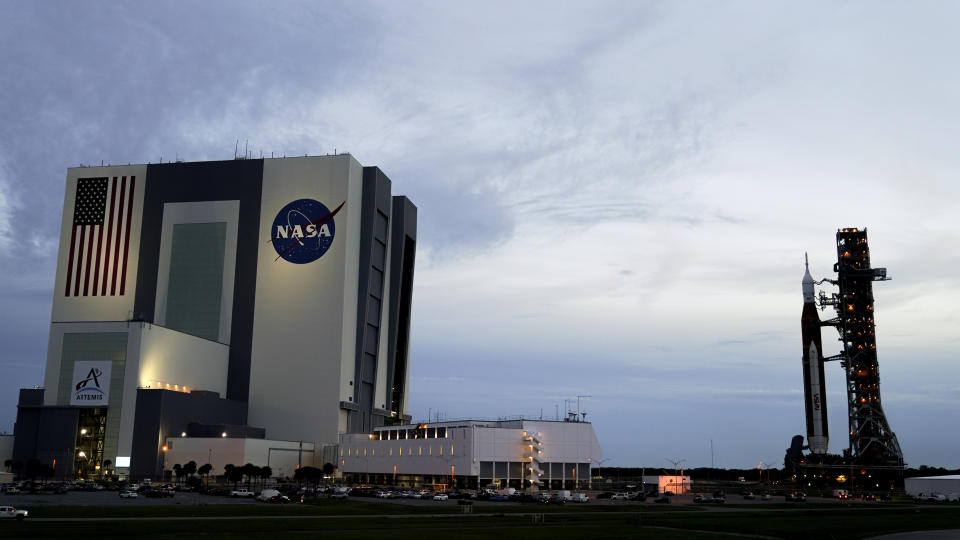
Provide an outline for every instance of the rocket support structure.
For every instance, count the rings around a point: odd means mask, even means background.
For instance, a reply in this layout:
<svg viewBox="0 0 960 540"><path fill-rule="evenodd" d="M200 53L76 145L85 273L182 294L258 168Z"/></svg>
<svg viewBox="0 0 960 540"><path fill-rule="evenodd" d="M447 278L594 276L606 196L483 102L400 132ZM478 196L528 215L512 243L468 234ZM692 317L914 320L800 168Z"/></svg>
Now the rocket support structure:
<svg viewBox="0 0 960 540"><path fill-rule="evenodd" d="M814 290L814 281L809 271L809 263L805 261L806 270L802 280L803 306L801 317L801 324L803 351L802 358L807 436L809 450L813 454L827 454L829 431L828 426L823 350L821 338L821 323L817 313Z"/></svg>

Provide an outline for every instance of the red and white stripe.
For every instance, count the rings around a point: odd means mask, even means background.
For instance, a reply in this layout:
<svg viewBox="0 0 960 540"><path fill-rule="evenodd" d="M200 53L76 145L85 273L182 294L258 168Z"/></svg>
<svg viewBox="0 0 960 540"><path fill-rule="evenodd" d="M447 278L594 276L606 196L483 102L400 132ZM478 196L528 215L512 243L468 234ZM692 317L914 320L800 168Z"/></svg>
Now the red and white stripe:
<svg viewBox="0 0 960 540"><path fill-rule="evenodd" d="M107 203L103 225L73 225L71 236L65 286L65 296L121 296L125 294L135 186L135 176L121 176L108 180Z"/></svg>

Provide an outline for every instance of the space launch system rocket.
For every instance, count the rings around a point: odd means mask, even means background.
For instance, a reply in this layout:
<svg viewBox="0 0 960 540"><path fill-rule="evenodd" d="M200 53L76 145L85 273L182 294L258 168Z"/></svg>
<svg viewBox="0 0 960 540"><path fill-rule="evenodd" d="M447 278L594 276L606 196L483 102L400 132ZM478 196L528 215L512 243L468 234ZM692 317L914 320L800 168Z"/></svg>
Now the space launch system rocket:
<svg viewBox="0 0 960 540"><path fill-rule="evenodd" d="M803 351L802 359L808 446L811 454L826 454L828 449L828 428L824 371L824 362L822 351L820 320L817 313L814 297L814 281L809 271L808 260L805 260L805 273L802 280L803 306L801 320Z"/></svg>

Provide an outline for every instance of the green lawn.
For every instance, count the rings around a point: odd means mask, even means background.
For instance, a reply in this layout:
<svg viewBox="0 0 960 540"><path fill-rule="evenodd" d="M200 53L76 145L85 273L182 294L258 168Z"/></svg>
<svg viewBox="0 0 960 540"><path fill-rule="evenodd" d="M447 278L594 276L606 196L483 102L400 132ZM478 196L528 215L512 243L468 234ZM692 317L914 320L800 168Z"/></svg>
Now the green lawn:
<svg viewBox="0 0 960 540"><path fill-rule="evenodd" d="M690 506L568 505L564 507L495 505L473 507L476 513L497 513L491 516L452 515L426 518L423 513L439 514L441 509L459 513L459 507L393 505L349 500L319 500L315 504L280 506L259 505L66 507L40 507L31 512L32 521L0 523L0 538L74 538L93 535L108 538L242 538L255 536L354 539L377 537L428 540L521 538L532 540L637 538L692 539L736 538L731 533L790 539L857 539L891 532L932 529L960 529L960 507L935 505L923 506L904 505L835 507L790 507L786 509L735 509L713 512ZM80 520L45 522L38 520L44 517L78 518L91 516L147 519L100 521ZM542 522L534 518L521 512L541 514ZM397 515L393 517L370 518L370 514Z"/></svg>

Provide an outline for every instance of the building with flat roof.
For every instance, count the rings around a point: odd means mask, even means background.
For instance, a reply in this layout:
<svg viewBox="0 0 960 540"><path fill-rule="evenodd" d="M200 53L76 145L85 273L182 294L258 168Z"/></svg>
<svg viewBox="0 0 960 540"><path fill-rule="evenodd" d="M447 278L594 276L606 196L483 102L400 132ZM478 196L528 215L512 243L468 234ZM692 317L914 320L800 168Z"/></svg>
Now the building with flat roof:
<svg viewBox="0 0 960 540"><path fill-rule="evenodd" d="M591 480L591 466L603 456L591 423L580 421L554 421L522 419L509 420L470 420L378 427L368 433L348 433L340 436L339 471L347 482L400 486L434 486L479 489L488 487L526 489L575 489L589 487Z"/></svg>
<svg viewBox="0 0 960 540"><path fill-rule="evenodd" d="M216 433L222 438L275 440L278 444L218 442L234 454L247 456L261 446L288 450L296 440L299 464L323 466L323 446L332 460L340 433L368 432L384 424L408 422L408 357L417 209L406 197L391 195L391 181L378 167L364 167L348 154L328 156L70 168L67 175L46 367L42 388L21 390L15 433L14 459L36 459L55 468L56 476L88 476L108 468L133 477L151 477L171 466L162 449L167 438ZM301 450L303 442L310 446L309 459Z"/></svg>

